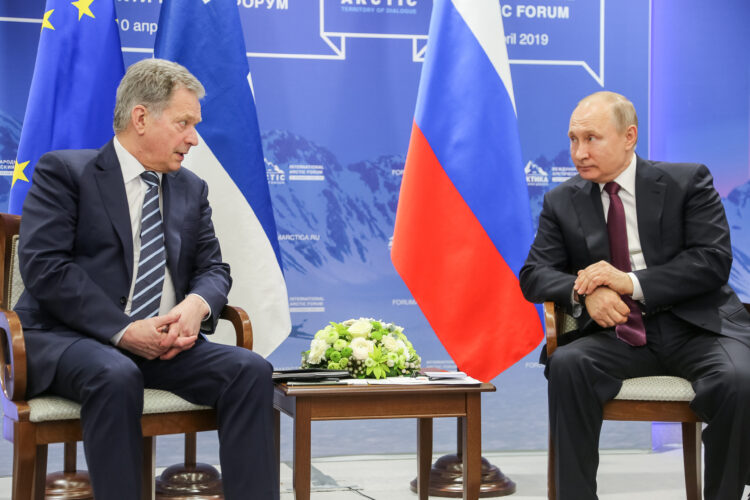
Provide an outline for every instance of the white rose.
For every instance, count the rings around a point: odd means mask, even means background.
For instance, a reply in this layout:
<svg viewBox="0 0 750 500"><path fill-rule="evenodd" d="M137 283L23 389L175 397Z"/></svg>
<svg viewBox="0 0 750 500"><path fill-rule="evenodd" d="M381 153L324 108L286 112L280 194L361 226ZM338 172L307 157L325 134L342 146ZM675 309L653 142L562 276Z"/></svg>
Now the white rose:
<svg viewBox="0 0 750 500"><path fill-rule="evenodd" d="M356 359L360 361L364 361L369 357L369 353L374 349L374 344L373 342L361 337L352 339L350 346L352 349L352 356Z"/></svg>
<svg viewBox="0 0 750 500"><path fill-rule="evenodd" d="M324 357L326 351L328 347L327 343L324 339L316 338L312 340L311 345L310 352L308 356L308 362L312 364L317 364L321 362Z"/></svg>
<svg viewBox="0 0 750 500"><path fill-rule="evenodd" d="M363 318L360 318L352 323L348 328L348 332L352 335L352 338L362 338L366 337L371 332L372 328L370 321Z"/></svg>
<svg viewBox="0 0 750 500"><path fill-rule="evenodd" d="M395 352L397 349L397 342L395 338L389 335L386 335L382 337L382 343L384 348L388 351Z"/></svg>

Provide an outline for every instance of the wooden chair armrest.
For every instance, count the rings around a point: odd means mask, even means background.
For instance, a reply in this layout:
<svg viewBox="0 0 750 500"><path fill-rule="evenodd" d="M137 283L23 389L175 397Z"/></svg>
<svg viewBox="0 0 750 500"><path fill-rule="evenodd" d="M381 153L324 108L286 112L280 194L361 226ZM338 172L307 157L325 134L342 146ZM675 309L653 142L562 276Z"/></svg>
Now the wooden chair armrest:
<svg viewBox="0 0 750 500"><path fill-rule="evenodd" d="M252 351L253 343L253 334L252 325L248 314L242 308L226 305L221 312L220 319L225 319L230 321L234 327L237 339L237 345Z"/></svg>
<svg viewBox="0 0 750 500"><path fill-rule="evenodd" d="M558 332L558 328L562 328L562 322L554 302L548 301L543 304L545 323L547 356L550 357L557 347L558 345Z"/></svg>
<svg viewBox="0 0 750 500"><path fill-rule="evenodd" d="M26 362L25 342L20 321L16 313L0 308L0 370L0 382L6 397L12 401L19 401L25 399L27 369Z"/></svg>

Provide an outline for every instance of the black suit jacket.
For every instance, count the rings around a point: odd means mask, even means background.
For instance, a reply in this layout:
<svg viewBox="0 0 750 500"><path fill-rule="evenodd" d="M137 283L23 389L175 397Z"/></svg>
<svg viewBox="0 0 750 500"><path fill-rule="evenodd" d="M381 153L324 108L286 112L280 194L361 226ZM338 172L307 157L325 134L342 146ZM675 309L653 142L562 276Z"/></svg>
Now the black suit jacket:
<svg viewBox="0 0 750 500"><path fill-rule="evenodd" d="M23 205L18 254L22 277L26 288L15 307L24 328L29 372L29 394L33 395L47 388L55 372L57 360L67 346L83 337L91 337L105 343L132 321L124 312L133 274L133 241L129 211L122 172L111 140L101 150L79 150L57 151L44 155L35 167L33 182ZM185 168L162 176L162 199L167 261L179 303L188 293L196 293L208 302L213 316L203 326L203 331L212 332L219 314L226 302L231 282L228 265L222 262L218 241L214 233L205 182Z"/></svg>
<svg viewBox="0 0 750 500"><path fill-rule="evenodd" d="M713 185L711 174L705 165L654 162L638 158L636 165L636 206L639 236L647 268L635 272L643 289L646 314L669 310L690 323L718 334L730 336L750 345L750 316L736 295L727 284L732 261L729 229L721 200ZM601 260L609 261L609 247L606 224L598 185L575 176L546 194L536 237L520 275L520 282L525 297L532 302L553 301L565 307L570 307L572 289L577 271ZM585 312L579 317L579 329L583 334L600 329Z"/></svg>

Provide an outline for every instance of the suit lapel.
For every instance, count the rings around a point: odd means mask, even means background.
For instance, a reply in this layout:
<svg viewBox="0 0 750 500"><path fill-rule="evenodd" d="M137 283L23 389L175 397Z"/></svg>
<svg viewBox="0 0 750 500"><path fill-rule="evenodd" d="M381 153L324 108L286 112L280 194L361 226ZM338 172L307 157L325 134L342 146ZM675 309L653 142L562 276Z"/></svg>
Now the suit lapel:
<svg viewBox="0 0 750 500"><path fill-rule="evenodd" d="M601 202L601 194L596 184L587 180L579 179L576 185L578 189L571 199L580 222L582 234L585 235L586 245L590 254L591 262L602 260L608 261L610 257L606 223Z"/></svg>
<svg viewBox="0 0 750 500"><path fill-rule="evenodd" d="M129 210L122 173L112 140L102 148L96 161L95 179L100 193L101 199L105 201L103 204L116 233L122 244L128 276L132 278L133 268L133 241Z"/></svg>
<svg viewBox="0 0 750 500"><path fill-rule="evenodd" d="M651 265L650 259L659 254L661 245L660 224L665 200L666 184L660 181L662 175L660 171L651 167L648 162L638 157L636 167L636 205L639 239L644 256L647 265Z"/></svg>
<svg viewBox="0 0 750 500"><path fill-rule="evenodd" d="M185 212L185 190L178 188L181 180L179 171L164 175L162 183L163 201L163 217L165 232L165 244L167 252L167 264L173 280L178 279L177 266L181 248L181 240L180 235L182 227L182 216Z"/></svg>

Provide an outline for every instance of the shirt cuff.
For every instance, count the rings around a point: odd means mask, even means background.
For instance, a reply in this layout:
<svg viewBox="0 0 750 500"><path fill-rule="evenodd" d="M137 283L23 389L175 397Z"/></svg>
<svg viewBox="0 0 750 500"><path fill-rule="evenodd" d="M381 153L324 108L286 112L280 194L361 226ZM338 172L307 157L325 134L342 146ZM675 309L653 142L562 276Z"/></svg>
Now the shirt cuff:
<svg viewBox="0 0 750 500"><path fill-rule="evenodd" d="M114 345L117 346L122 338L124 334L127 329L132 323L131 323L127 325L127 326L117 333L110 338L110 342Z"/></svg>
<svg viewBox="0 0 750 500"><path fill-rule="evenodd" d="M631 295L631 299L638 301L644 301L644 296L639 280L633 272L629 272L628 275L631 279L633 286L633 292Z"/></svg>
<svg viewBox="0 0 750 500"><path fill-rule="evenodd" d="M207 315L202 318L202 321L205 321L212 317L212 313L211 308L207 301L201 296L195 293L188 294L196 297L200 299L207 307L208 311Z"/></svg>

